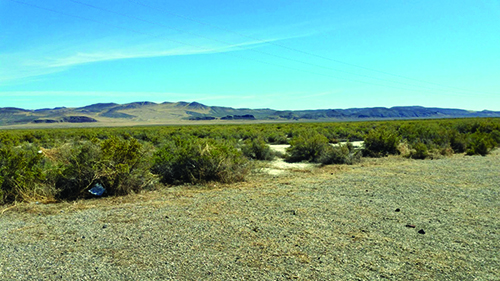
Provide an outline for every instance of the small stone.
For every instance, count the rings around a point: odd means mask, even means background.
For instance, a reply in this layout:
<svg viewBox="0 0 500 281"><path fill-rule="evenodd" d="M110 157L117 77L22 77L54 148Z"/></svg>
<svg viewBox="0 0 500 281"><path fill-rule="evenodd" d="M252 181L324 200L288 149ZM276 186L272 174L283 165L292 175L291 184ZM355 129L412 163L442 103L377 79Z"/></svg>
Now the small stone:
<svg viewBox="0 0 500 281"><path fill-rule="evenodd" d="M422 229L417 232L420 234L425 234L425 231Z"/></svg>
<svg viewBox="0 0 500 281"><path fill-rule="evenodd" d="M103 225L102 229L103 227L103 229L107 228L107 227L106 223L105 225Z"/></svg>
<svg viewBox="0 0 500 281"><path fill-rule="evenodd" d="M400 208L398 208L394 211L396 212L400 212Z"/></svg>

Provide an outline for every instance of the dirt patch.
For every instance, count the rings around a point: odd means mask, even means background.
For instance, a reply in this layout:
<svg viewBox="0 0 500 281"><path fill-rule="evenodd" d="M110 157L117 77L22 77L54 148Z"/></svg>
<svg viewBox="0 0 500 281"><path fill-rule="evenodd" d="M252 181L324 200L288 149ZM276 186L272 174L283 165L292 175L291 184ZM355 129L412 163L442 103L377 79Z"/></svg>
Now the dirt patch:
<svg viewBox="0 0 500 281"><path fill-rule="evenodd" d="M320 164L308 163L289 163L285 161L281 158L277 158L269 163L267 167L262 169L262 172L266 173L270 175L274 175L274 176L287 174L294 171L310 171L320 166ZM286 149L291 146L287 144L282 144L280 145L270 145L271 149L276 152L282 155L286 155ZM357 141L355 142L350 142L357 148L362 148L364 141ZM341 144L347 144L343 141L342 143L332 144L332 146L337 146Z"/></svg>
<svg viewBox="0 0 500 281"><path fill-rule="evenodd" d="M285 154L288 147L290 147L290 145L286 144L282 144L278 145L270 145L270 148L275 151L280 153ZM364 142L362 141L352 141L354 142L349 142L356 148L362 148L364 144ZM330 144L333 146L345 145L347 143L345 142L340 142L335 144Z"/></svg>

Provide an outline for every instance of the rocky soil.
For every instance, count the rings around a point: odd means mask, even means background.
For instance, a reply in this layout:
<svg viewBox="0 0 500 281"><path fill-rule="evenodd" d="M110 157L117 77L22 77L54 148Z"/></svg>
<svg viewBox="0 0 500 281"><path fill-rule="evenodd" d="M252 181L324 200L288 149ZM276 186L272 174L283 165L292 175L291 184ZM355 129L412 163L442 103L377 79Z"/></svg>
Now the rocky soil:
<svg viewBox="0 0 500 281"><path fill-rule="evenodd" d="M130 196L51 204L21 204L0 207L0 280L321 280L500 280L500 220L497 215L500 211L500 153L496 152L486 157L465 157L461 155L435 160L416 161L397 157L365 160L359 165L297 168L278 175L256 172L247 182L222 186L215 184L166 188Z"/></svg>

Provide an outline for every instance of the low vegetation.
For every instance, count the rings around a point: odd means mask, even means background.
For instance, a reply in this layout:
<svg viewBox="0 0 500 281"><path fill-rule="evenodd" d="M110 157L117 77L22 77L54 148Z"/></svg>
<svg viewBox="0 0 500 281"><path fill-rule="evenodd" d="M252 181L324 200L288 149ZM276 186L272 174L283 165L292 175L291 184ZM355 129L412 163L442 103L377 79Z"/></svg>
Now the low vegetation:
<svg viewBox="0 0 500 281"><path fill-rule="evenodd" d="M23 201L33 197L42 197L48 195L45 189L45 176L43 156L37 151L33 145L27 144L17 147L3 145L0 149L0 203L10 202L18 200Z"/></svg>
<svg viewBox="0 0 500 281"><path fill-rule="evenodd" d="M242 181L248 172L248 160L243 156L242 152L238 151L232 143L225 141L209 139L186 138L178 138L169 141L160 149L156 153L153 161L154 163L152 170L155 174L159 175L162 183L168 184L197 183L203 183L211 181L226 183Z"/></svg>
<svg viewBox="0 0 500 281"><path fill-rule="evenodd" d="M275 159L275 154L271 148L268 143L265 142L263 138L259 137L251 139L247 139L241 149L244 155L251 159L258 160L262 160L269 161Z"/></svg>
<svg viewBox="0 0 500 281"><path fill-rule="evenodd" d="M360 162L362 155L362 151L355 148L351 143L347 142L346 144L340 144L336 146L329 146L325 151L320 159L320 163L324 165L333 164L343 164L352 165Z"/></svg>
<svg viewBox="0 0 500 281"><path fill-rule="evenodd" d="M290 143L291 146L287 149L287 153L286 160L289 162L296 162L307 161L315 163L320 163L322 158L325 156L330 145L328 139L324 135L314 132L305 130L301 132L296 134Z"/></svg>
<svg viewBox="0 0 500 281"><path fill-rule="evenodd" d="M229 183L244 180L249 171L250 160L271 160L276 156L270 148L269 144L291 144L283 158L290 162L311 162L325 164L353 164L361 161L361 157L382 157L399 154L414 159L421 159L445 157L454 153L463 153L467 155L486 155L500 144L500 119L472 119L352 122L348 123L301 123L234 125L102 128L25 130L0 130L0 204L18 201L41 201L70 200L92 196L88 191L96 185L104 186L107 195L123 195L151 188L158 182L168 185L205 183L213 181ZM349 142L364 140L363 149L356 149Z"/></svg>
<svg viewBox="0 0 500 281"><path fill-rule="evenodd" d="M90 197L88 190L97 184L99 184L105 188L107 195L125 195L130 193L139 191L151 185L153 180L153 176L150 171L150 153L135 139L123 140L116 137L110 137L112 138L102 141L95 140L72 144L72 149L60 152L62 157L54 159L55 165L61 165L55 179L57 193L56 196L61 199L74 199L82 197Z"/></svg>
<svg viewBox="0 0 500 281"><path fill-rule="evenodd" d="M381 127L376 129L371 130L364 138L364 147L365 145L364 153L366 156L375 157L383 157L383 156L399 154L398 148L401 138L397 131L392 128Z"/></svg>

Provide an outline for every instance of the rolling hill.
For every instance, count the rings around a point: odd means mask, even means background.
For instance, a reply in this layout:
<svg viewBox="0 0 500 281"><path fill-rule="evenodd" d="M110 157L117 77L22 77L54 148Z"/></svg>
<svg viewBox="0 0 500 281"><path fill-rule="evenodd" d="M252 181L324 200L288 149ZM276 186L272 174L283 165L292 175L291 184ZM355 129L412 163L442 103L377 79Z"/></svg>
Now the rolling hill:
<svg viewBox="0 0 500 281"><path fill-rule="evenodd" d="M214 106L207 106L197 102L172 102L156 103L147 101L124 104L110 103L101 103L75 108L60 107L31 110L9 107L0 108L0 126L47 126L80 126L84 125L91 126L107 125L106 126L161 124L184 124L204 122L237 122L246 120L251 122L270 121L306 121L310 120L325 121L392 119L437 118L496 117L500 117L500 111L469 111L461 109L435 108L429 108L418 106L406 106L387 108L382 107L364 108L336 109L302 110L285 110L237 108Z"/></svg>

